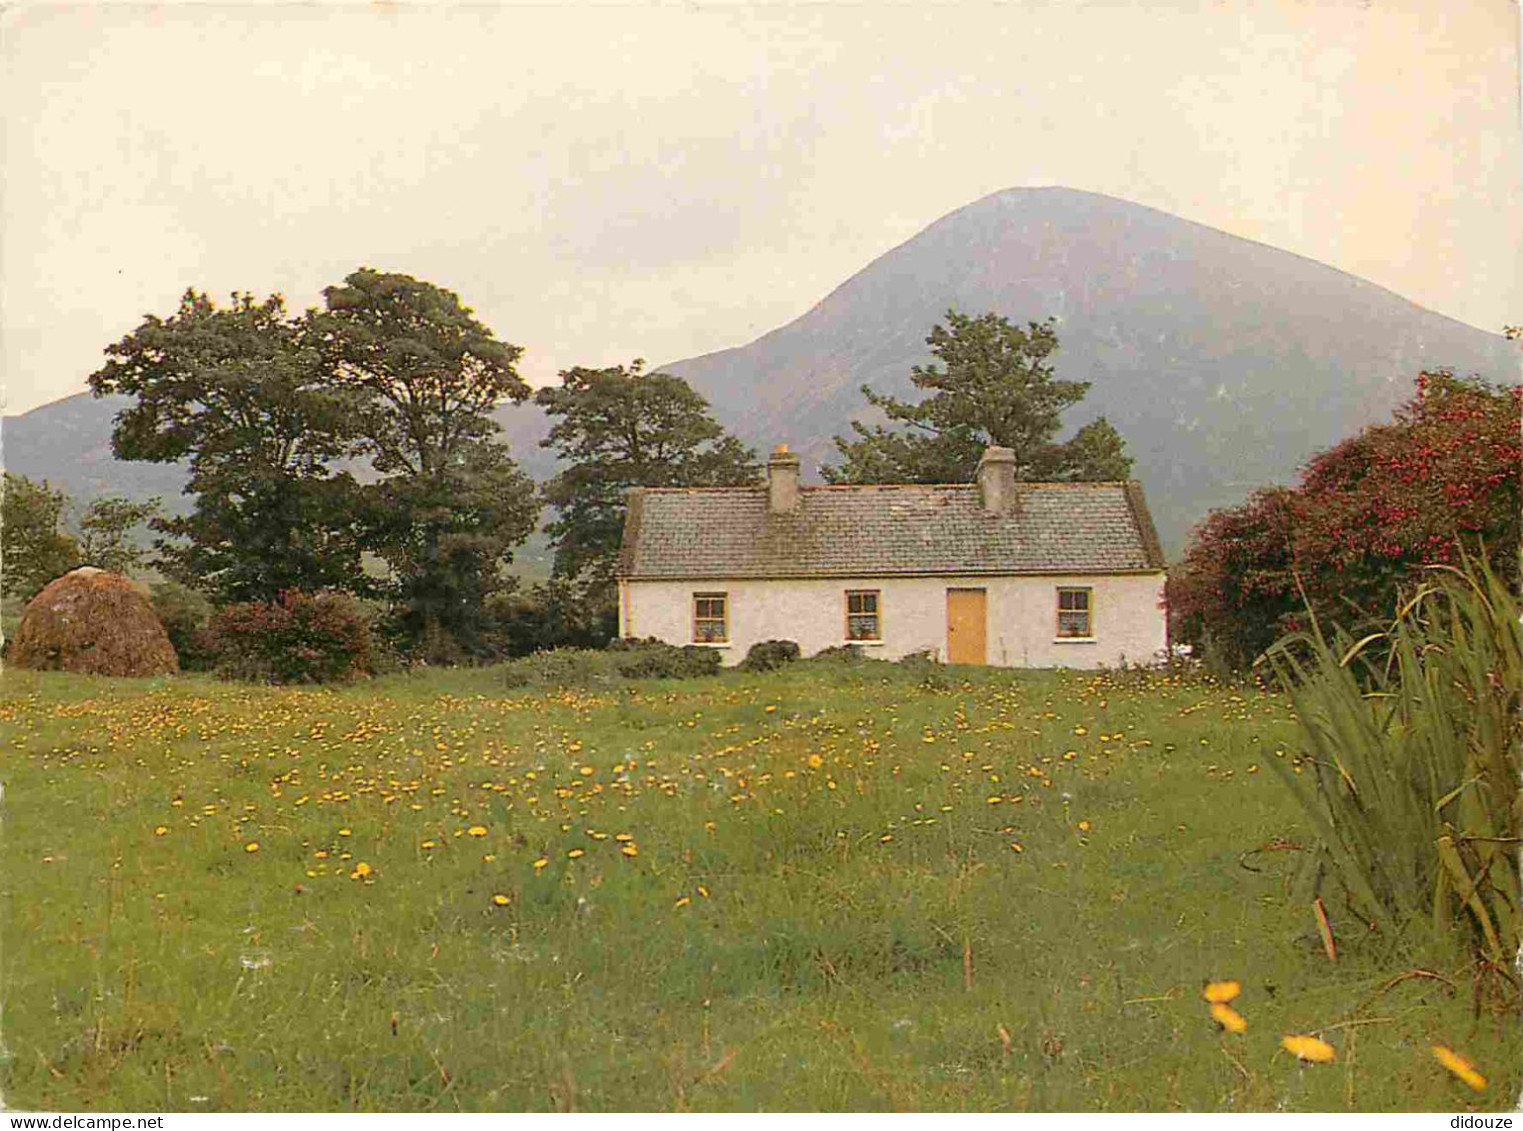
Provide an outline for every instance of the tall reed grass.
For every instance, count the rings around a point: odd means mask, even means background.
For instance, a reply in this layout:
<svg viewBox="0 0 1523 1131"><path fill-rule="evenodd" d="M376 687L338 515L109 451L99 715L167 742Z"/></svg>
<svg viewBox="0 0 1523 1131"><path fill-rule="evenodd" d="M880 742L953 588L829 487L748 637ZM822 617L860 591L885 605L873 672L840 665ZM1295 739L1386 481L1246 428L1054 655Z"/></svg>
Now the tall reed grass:
<svg viewBox="0 0 1523 1131"><path fill-rule="evenodd" d="M1343 885L1355 914L1398 935L1426 921L1450 937L1456 929L1500 971L1512 963L1521 943L1519 835L1523 825L1523 791L1520 787L1520 703L1523 699L1523 627L1518 596L1484 558L1466 559L1462 568L1436 567L1385 630L1357 638L1341 628L1325 633L1322 624L1280 640L1264 658L1288 690L1310 753L1300 774L1282 763L1276 765L1318 833L1322 860Z"/></svg>

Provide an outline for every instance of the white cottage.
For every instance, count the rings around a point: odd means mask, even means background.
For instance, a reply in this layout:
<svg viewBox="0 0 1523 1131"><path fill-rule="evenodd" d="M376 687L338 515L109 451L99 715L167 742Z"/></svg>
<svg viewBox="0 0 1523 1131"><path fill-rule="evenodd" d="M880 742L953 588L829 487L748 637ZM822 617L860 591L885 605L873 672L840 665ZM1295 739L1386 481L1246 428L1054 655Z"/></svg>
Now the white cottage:
<svg viewBox="0 0 1523 1131"><path fill-rule="evenodd" d="M800 486L798 457L782 445L769 457L765 484L747 488L654 488L631 491L620 561L621 635L718 648L725 664L738 663L756 641L795 640L806 656L832 646L859 644L871 656L892 659L925 650L948 662L1021 667L1089 668L1155 660L1166 648L1163 556L1139 483L1016 483L1013 452L996 446L984 452L975 484Z"/></svg>

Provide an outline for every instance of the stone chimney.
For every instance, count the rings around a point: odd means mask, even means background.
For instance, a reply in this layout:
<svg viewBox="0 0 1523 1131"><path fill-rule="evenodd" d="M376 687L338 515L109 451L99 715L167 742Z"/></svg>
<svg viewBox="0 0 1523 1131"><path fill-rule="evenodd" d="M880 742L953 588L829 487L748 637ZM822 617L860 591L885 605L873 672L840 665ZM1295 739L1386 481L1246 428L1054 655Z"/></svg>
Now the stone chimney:
<svg viewBox="0 0 1523 1131"><path fill-rule="evenodd" d="M770 513L787 513L796 509L799 495L799 474L800 462L797 454L790 452L786 444L779 444L770 455L767 464L767 478Z"/></svg>
<svg viewBox="0 0 1523 1131"><path fill-rule="evenodd" d="M984 508L990 514L1005 514L1011 511L1015 502L1014 454L1011 449L995 446L985 449L978 466L976 476Z"/></svg>

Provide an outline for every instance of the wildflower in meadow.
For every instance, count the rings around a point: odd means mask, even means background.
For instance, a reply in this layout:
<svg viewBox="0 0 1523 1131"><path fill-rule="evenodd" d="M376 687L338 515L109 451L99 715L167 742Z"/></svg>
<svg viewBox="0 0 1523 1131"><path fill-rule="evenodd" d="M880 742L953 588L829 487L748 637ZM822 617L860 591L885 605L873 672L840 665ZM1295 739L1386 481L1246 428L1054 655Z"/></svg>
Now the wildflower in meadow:
<svg viewBox="0 0 1523 1131"><path fill-rule="evenodd" d="M1222 1029L1229 1033L1240 1034L1247 1030L1248 1025L1246 1019L1226 1003L1218 1002L1210 1005L1209 1013L1212 1018Z"/></svg>
<svg viewBox="0 0 1523 1131"><path fill-rule="evenodd" d="M245 853L253 853L258 851L260 847L259 843L256 841L252 841L247 843L244 847Z"/></svg>
<svg viewBox="0 0 1523 1131"><path fill-rule="evenodd" d="M1479 1091L1485 1089L1487 1085L1486 1079L1467 1058L1442 1045L1434 1044L1431 1048L1432 1053L1439 1062L1459 1079L1473 1089Z"/></svg>
<svg viewBox="0 0 1523 1131"><path fill-rule="evenodd" d="M1331 1045L1317 1037L1309 1035L1285 1035L1281 1041L1281 1046L1303 1062L1318 1063L1328 1063L1334 1061L1336 1057L1335 1049Z"/></svg>
<svg viewBox="0 0 1523 1131"><path fill-rule="evenodd" d="M1208 981L1203 988L1202 995L1205 1000L1210 1003L1228 1003L1235 999L1241 992L1241 985L1239 981L1234 980Z"/></svg>
<svg viewBox="0 0 1523 1131"><path fill-rule="evenodd" d="M467 831L468 835L475 837L485 837L488 831L485 827L477 825L470 827Z"/></svg>

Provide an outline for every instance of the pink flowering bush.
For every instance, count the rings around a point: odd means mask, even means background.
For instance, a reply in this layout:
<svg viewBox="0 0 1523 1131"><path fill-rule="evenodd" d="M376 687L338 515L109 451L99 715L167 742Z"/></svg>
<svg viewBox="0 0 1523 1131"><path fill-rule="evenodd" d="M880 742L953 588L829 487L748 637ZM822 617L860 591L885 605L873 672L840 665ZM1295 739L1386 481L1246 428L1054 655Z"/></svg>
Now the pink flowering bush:
<svg viewBox="0 0 1523 1131"><path fill-rule="evenodd" d="M1296 488L1261 488L1240 507L1212 513L1195 531L1183 559L1170 571L1167 595L1175 641L1203 644L1217 659L1237 668L1248 664L1283 633L1304 629L1308 608L1327 622L1351 625L1372 619L1390 620L1402 592L1411 588L1423 566L1458 563L1462 551L1484 555L1502 579L1517 584L1521 482L1520 388L1500 388L1442 371L1419 376L1415 396L1399 409L1392 423L1371 427L1310 460Z"/></svg>
<svg viewBox="0 0 1523 1131"><path fill-rule="evenodd" d="M341 682L372 674L377 660L370 626L361 607L348 594L324 592L313 594L287 589L275 601L238 603L224 607L211 620L205 633L219 675L225 678L272 683L316 683Z"/></svg>

